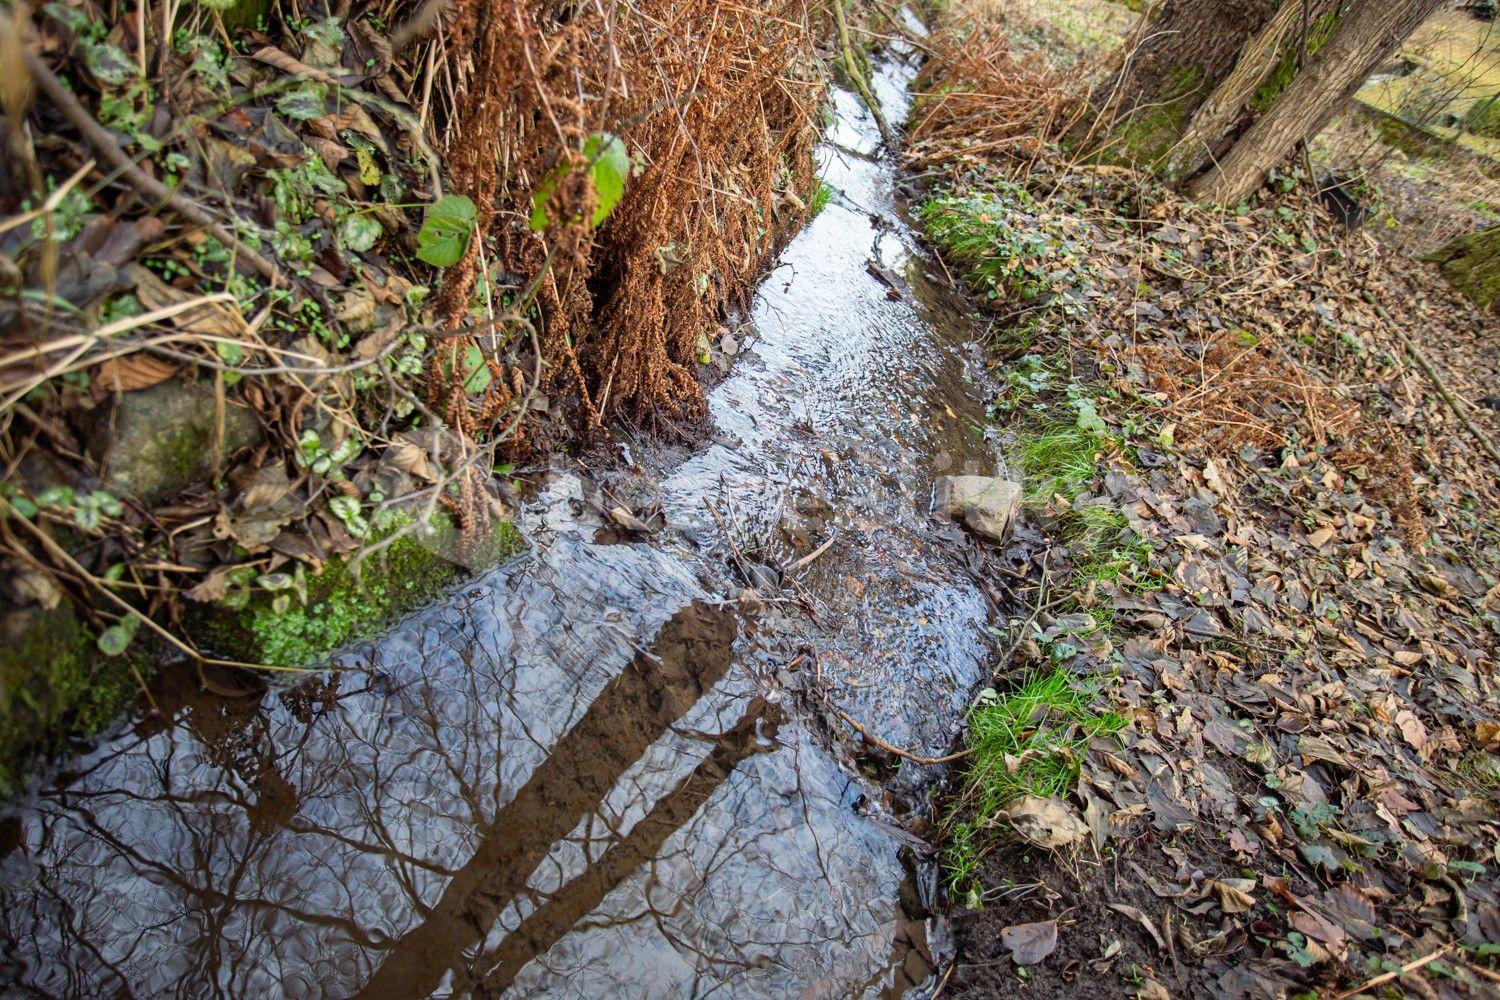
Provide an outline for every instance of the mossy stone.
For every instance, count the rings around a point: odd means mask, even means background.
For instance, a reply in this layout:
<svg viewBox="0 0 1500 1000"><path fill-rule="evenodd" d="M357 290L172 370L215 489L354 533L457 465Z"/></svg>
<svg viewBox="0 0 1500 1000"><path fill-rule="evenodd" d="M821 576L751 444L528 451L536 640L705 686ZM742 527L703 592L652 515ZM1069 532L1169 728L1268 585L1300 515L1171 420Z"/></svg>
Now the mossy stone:
<svg viewBox="0 0 1500 1000"><path fill-rule="evenodd" d="M305 577L305 601L286 590L276 594L258 591L238 613L200 615L194 630L199 638L218 651L245 660L292 667L314 664L335 650L357 640L374 637L402 615L412 611L469 573L468 567L495 565L510 559L526 549L526 542L510 521L496 521L489 541L458 559L457 530L447 518L435 518L433 534L421 538L409 532L354 567L354 557L329 560L320 572Z"/></svg>
<svg viewBox="0 0 1500 1000"><path fill-rule="evenodd" d="M130 702L138 689L130 667L143 668L144 654L131 653L132 659L107 657L97 649L94 637L65 601L52 609L31 608L0 614L0 732L0 798L7 798L19 788L35 760L61 749L70 738L91 736L105 728Z"/></svg>
<svg viewBox="0 0 1500 1000"><path fill-rule="evenodd" d="M186 488L211 477L216 470L214 463L217 408L213 391L203 383L170 380L148 389L121 394L108 415L96 423L90 436L90 449L102 462L104 487L114 494L137 499L148 506L160 503ZM231 399L225 407L222 455L259 442L262 433L253 412Z"/></svg>
<svg viewBox="0 0 1500 1000"><path fill-rule="evenodd" d="M1457 239L1425 259L1438 264L1445 277L1462 293L1480 307L1486 309L1500 308L1500 226L1495 226Z"/></svg>

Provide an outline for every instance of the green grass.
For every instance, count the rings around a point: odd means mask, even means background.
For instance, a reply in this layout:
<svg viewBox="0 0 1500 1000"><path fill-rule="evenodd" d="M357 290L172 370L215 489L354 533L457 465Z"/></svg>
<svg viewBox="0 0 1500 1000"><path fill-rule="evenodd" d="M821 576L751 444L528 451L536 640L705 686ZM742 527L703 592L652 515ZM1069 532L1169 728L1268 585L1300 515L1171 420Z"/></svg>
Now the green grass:
<svg viewBox="0 0 1500 1000"><path fill-rule="evenodd" d="M819 181L818 187L813 193L810 204L810 217L815 217L822 213L831 201L835 190L825 182Z"/></svg>
<svg viewBox="0 0 1500 1000"><path fill-rule="evenodd" d="M918 210L924 228L948 262L957 265L970 289L990 302L1031 301L1051 292L1052 279L1066 276L1057 272L1054 266L1066 249L1058 236L1048 233L1028 210L1034 206L1028 192L1012 184L995 183L992 191L960 197L947 195L931 198Z"/></svg>
<svg viewBox="0 0 1500 1000"><path fill-rule="evenodd" d="M1023 437L1015 446L1015 455L1023 475L1027 502L1034 506L1043 506L1057 494L1070 498L1077 495L1094 476L1099 453L1105 443L1102 437L1080 427L1060 426Z"/></svg>
<svg viewBox="0 0 1500 1000"><path fill-rule="evenodd" d="M1127 724L1119 713L1096 711L1092 706L1099 692L1096 684L1084 682L1062 667L1034 675L1009 695L987 692L970 715L967 746L972 752L948 816L944 863L950 886L967 886L997 831L996 814L1017 796L1061 797L1074 788L1091 739L1116 733Z"/></svg>

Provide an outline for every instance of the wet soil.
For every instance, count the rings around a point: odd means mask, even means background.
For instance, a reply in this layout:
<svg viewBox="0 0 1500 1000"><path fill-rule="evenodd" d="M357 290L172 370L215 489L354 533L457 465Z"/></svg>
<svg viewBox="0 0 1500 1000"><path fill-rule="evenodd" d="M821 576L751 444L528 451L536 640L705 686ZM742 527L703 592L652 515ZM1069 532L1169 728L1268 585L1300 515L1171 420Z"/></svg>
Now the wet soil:
<svg viewBox="0 0 1500 1000"><path fill-rule="evenodd" d="M971 571L981 557L961 531L930 516L932 480L944 472L996 473L999 457L983 433L986 390L968 346L977 333L967 309L929 278L868 115L842 92L825 164L834 201L788 248L753 305L753 336L711 398L713 438L690 454L638 442L628 468L593 481L559 466L517 516L533 550L338 659L340 669L291 687L226 674L165 680L154 693L160 712L141 712L17 801L6 815L0 871L0 981L9 993L56 996L928 996L945 946L926 910L934 880L926 849L899 821L935 773L890 760L873 769L838 712L917 754L948 750L994 652L986 631L1004 619ZM664 526L648 535L615 530L600 514L623 492L659 510ZM892 58L876 81L893 119L902 117L909 68Z"/></svg>

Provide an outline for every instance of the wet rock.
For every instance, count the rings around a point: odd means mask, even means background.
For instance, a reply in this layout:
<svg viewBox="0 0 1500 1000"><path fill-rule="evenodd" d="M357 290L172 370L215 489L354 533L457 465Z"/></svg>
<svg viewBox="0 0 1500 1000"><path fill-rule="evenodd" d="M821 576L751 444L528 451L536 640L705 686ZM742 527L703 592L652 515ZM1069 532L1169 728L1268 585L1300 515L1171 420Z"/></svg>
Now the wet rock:
<svg viewBox="0 0 1500 1000"><path fill-rule="evenodd" d="M974 534L989 541L1004 542L1010 524L1018 513L1023 491L1019 483L998 477L967 476L944 476L937 479L937 508L940 512L959 520Z"/></svg>
<svg viewBox="0 0 1500 1000"><path fill-rule="evenodd" d="M90 450L102 462L104 487L118 495L132 497L147 505L158 503L214 473L216 412L214 393L205 385L171 380L148 389L121 394L109 414L94 425L89 440ZM225 456L260 441L262 431L252 411L230 399L225 408L221 455Z"/></svg>

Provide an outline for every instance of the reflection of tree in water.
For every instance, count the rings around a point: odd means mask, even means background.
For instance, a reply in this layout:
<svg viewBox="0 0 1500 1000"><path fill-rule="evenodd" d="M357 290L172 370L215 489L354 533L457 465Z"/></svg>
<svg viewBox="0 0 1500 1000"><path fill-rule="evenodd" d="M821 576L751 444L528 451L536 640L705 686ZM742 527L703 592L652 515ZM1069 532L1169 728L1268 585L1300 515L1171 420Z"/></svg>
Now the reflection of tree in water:
<svg viewBox="0 0 1500 1000"><path fill-rule="evenodd" d="M651 654L631 649L628 629L609 619L590 631L546 627L563 616L559 599L553 617L514 626L472 608L450 618L453 627L410 629L381 646L388 673L348 672L281 690L225 674L188 682L157 694L165 712L101 749L32 805L19 849L0 862L0 983L41 995L299 995L312 994L421 995L450 986L496 996L574 930L602 927L622 905L664 954L693 955L705 988L823 943L815 936L713 932L694 909L727 910L742 893L797 895L766 862L781 857L794 884L821 862L792 856L808 849L796 788L759 788L741 765L769 747L774 720L745 677L727 683L737 626L729 611L691 603L661 628ZM867 912L831 933L841 954L864 950L872 919ZM794 763L772 767L784 786Z"/></svg>

